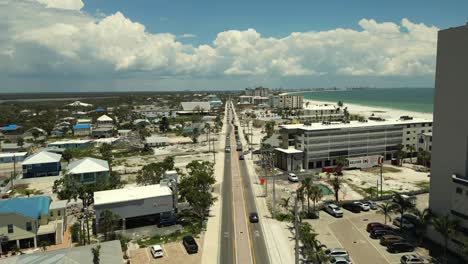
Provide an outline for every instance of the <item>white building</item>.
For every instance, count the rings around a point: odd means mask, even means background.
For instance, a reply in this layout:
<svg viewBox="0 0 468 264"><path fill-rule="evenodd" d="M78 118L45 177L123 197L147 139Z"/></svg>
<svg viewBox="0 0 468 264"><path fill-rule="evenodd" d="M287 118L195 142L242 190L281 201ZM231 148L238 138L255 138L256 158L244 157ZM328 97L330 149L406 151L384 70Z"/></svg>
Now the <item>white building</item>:
<svg viewBox="0 0 468 264"><path fill-rule="evenodd" d="M301 167L306 169L321 168L336 165L336 159L339 157L363 157L373 155L380 155L384 156L386 160L393 158L393 153L397 151L399 144L416 146L417 142L417 135L423 130L432 130L432 120L399 119L391 121L377 121L365 120L364 122L356 121L352 121L347 123L339 122L333 122L313 123L310 125L299 124L295 125L280 125L280 132L282 141L276 155L278 165L293 164L288 167L284 166L279 168L286 170L298 170L300 166L291 162L283 161L285 159L302 159ZM292 152L291 148L298 150Z"/></svg>
<svg viewBox="0 0 468 264"><path fill-rule="evenodd" d="M94 158L87 157L82 159L71 162L67 167L67 175L72 178L83 184L93 184L97 182L107 182L109 175L109 165L107 161Z"/></svg>
<svg viewBox="0 0 468 264"><path fill-rule="evenodd" d="M302 95L297 95L285 93L283 93L278 95L279 99L279 108L286 109L302 109L303 107L303 102L304 96Z"/></svg>
<svg viewBox="0 0 468 264"><path fill-rule="evenodd" d="M418 135L418 141L416 149L417 151L421 150L429 152L432 152L432 132L426 132Z"/></svg>
<svg viewBox="0 0 468 264"><path fill-rule="evenodd" d="M112 128L114 124L114 122L112 118L106 115L103 115L98 118L97 119L97 127L102 128L110 127Z"/></svg>
<svg viewBox="0 0 468 264"><path fill-rule="evenodd" d="M434 103L434 115L433 146L432 150L430 192L429 205L431 212L439 216L447 216L452 220L458 221L458 231L448 237L448 248L453 251L459 252L468 239L468 124L467 120L468 106L467 102L468 94L468 76L467 72L468 66L468 25L439 31L438 36L438 41ZM430 229L430 237L443 246L444 241L441 235Z"/></svg>
<svg viewBox="0 0 468 264"><path fill-rule="evenodd" d="M318 122L319 121L339 121L343 120L344 116L344 114L342 110L334 105L328 104L324 104L326 105L308 105L303 109L301 110L302 114L298 117Z"/></svg>
<svg viewBox="0 0 468 264"><path fill-rule="evenodd" d="M166 184L158 184L154 185L131 187L120 189L95 192L94 195L94 208L96 212L97 219L97 225L99 222L99 216L103 210L109 210L121 217L123 229L126 229L126 223L132 222L132 219L145 217L149 219L157 219L161 217L161 214L172 214L174 211L174 203L172 190Z"/></svg>
<svg viewBox="0 0 468 264"><path fill-rule="evenodd" d="M261 87L258 87L254 88L246 88L245 91L245 95L248 96L266 97L268 97L270 89L269 88Z"/></svg>
<svg viewBox="0 0 468 264"><path fill-rule="evenodd" d="M27 154L27 152L18 152L14 153L0 153L0 163L8 163L21 162L26 158Z"/></svg>
<svg viewBox="0 0 468 264"><path fill-rule="evenodd" d="M145 145L149 146L150 147L156 147L167 146L169 143L169 139L168 137L158 136L151 136L145 138Z"/></svg>

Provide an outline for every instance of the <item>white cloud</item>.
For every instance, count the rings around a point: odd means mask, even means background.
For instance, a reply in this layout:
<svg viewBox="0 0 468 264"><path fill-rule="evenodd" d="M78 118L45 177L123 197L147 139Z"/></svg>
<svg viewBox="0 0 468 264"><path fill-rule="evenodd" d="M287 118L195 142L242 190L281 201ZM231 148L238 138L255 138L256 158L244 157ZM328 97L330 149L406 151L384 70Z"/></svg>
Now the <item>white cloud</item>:
<svg viewBox="0 0 468 264"><path fill-rule="evenodd" d="M321 75L339 76L425 76L434 74L437 33L438 28L414 23L405 18L398 24L391 22L378 22L372 19L363 19L358 22L362 30L344 29L340 28L326 31L308 32L294 32L283 38L264 37L254 29L225 31L218 34L212 43L196 46L188 45L178 41L175 35L168 33L149 33L142 24L132 21L119 12L102 17L95 17L79 12L83 6L82 0L36 0L41 3L24 0L8 0L0 10L0 16L7 20L0 22L0 71L9 74L85 75L108 74L130 74L139 72L154 76L177 78L216 76L316 76ZM185 34L179 37L187 38L196 36L191 34Z"/></svg>
<svg viewBox="0 0 468 264"><path fill-rule="evenodd" d="M194 34L183 34L179 37L184 38L195 38L198 37Z"/></svg>

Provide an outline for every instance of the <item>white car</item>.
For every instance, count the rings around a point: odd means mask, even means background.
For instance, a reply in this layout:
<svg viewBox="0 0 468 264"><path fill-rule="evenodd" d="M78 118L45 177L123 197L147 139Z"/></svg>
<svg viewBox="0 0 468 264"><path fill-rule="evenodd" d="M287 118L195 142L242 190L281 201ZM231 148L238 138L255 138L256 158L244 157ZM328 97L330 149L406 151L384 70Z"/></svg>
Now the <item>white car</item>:
<svg viewBox="0 0 468 264"><path fill-rule="evenodd" d="M324 209L325 211L332 215L336 217L341 217L343 216L343 212L340 207L334 204L329 204L324 207Z"/></svg>
<svg viewBox="0 0 468 264"><path fill-rule="evenodd" d="M357 205L362 208L360 209L363 211L369 211L370 209L370 208L369 204L359 202L355 202L353 203Z"/></svg>
<svg viewBox="0 0 468 264"><path fill-rule="evenodd" d="M289 173L288 176L288 180L292 182L298 182L299 180L298 176L297 175L293 173Z"/></svg>
<svg viewBox="0 0 468 264"><path fill-rule="evenodd" d="M403 255L400 259L400 263L403 264L423 264L425 263L423 259L420 257L414 254L410 254L406 255Z"/></svg>
<svg viewBox="0 0 468 264"><path fill-rule="evenodd" d="M368 205L369 205L370 209L375 210L378 208L377 203L376 203L373 201L365 201L364 203Z"/></svg>
<svg viewBox="0 0 468 264"><path fill-rule="evenodd" d="M332 264L352 264L352 263L348 257L336 256L338 257L331 257L330 262Z"/></svg>
<svg viewBox="0 0 468 264"><path fill-rule="evenodd" d="M151 247L151 254L152 254L154 258L158 258L163 257L164 254L163 251L162 247L159 245L154 245L152 246Z"/></svg>
<svg viewBox="0 0 468 264"><path fill-rule="evenodd" d="M346 249L342 248L330 248L325 250L325 254L330 257L344 257L349 258L349 255Z"/></svg>
<svg viewBox="0 0 468 264"><path fill-rule="evenodd" d="M396 217L393 221L393 225L397 226L401 228L408 229L412 229L416 226L415 225L404 218L401 221L401 217Z"/></svg>

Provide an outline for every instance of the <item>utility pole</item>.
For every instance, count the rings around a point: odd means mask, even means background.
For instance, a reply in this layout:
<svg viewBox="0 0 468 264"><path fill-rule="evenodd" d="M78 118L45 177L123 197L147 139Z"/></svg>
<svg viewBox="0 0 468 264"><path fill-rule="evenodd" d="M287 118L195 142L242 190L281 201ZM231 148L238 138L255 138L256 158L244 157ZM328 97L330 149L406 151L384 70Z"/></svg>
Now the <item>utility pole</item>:
<svg viewBox="0 0 468 264"><path fill-rule="evenodd" d="M382 161L380 165L381 165L380 168L380 196L384 195L383 194L383 158Z"/></svg>
<svg viewBox="0 0 468 264"><path fill-rule="evenodd" d="M295 195L294 212L294 219L295 237L295 264L299 264L299 241L298 243L299 237L299 229L298 224L299 220L298 207L298 203L297 194Z"/></svg>

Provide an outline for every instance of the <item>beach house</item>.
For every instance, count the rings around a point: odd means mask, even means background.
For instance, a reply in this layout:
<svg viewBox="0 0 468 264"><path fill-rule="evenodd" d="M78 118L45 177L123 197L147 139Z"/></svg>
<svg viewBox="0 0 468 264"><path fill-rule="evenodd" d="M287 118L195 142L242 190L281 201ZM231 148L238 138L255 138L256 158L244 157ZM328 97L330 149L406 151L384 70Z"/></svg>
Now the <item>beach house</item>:
<svg viewBox="0 0 468 264"><path fill-rule="evenodd" d="M59 154L53 153L45 151L42 151L26 158L22 163L23 175L24 178L34 177L53 176L59 176L61 169L61 163L60 165L61 155Z"/></svg>
<svg viewBox="0 0 468 264"><path fill-rule="evenodd" d="M82 159L71 162L67 167L68 176L82 184L93 184L98 182L102 182L106 183L109 176L109 165L107 161L99 159L87 157Z"/></svg>

